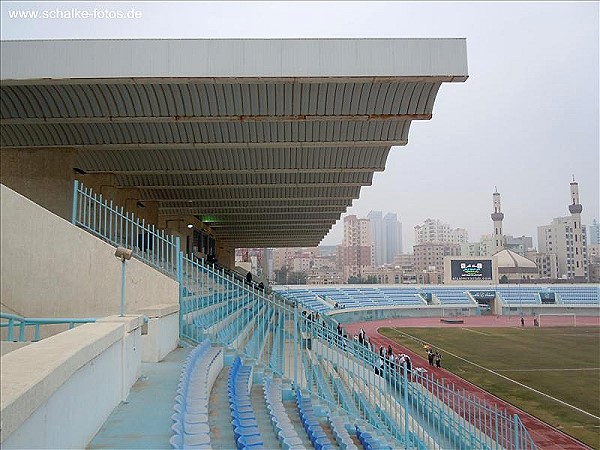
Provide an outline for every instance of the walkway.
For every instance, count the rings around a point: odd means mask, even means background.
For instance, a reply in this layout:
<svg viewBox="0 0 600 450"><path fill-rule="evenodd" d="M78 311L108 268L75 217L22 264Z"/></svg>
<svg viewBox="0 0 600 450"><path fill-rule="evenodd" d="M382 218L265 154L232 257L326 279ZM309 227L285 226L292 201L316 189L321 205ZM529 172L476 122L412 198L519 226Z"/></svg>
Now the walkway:
<svg viewBox="0 0 600 450"><path fill-rule="evenodd" d="M127 399L116 407L88 446L89 449L170 449L169 440L172 434L171 430L174 398L183 364L191 348L177 348L166 356L164 360L158 363L142 363L141 376L133 386Z"/></svg>

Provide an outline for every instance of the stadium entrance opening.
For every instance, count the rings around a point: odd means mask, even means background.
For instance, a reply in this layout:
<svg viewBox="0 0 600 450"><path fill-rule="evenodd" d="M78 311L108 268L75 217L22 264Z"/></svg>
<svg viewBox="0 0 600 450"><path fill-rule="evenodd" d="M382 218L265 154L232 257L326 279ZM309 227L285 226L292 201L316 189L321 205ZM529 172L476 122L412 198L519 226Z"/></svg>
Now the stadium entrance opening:
<svg viewBox="0 0 600 450"><path fill-rule="evenodd" d="M477 302L479 307L479 313L482 315L488 315L499 314L499 305L497 305L496 296L496 291L485 291L470 291L470 293Z"/></svg>

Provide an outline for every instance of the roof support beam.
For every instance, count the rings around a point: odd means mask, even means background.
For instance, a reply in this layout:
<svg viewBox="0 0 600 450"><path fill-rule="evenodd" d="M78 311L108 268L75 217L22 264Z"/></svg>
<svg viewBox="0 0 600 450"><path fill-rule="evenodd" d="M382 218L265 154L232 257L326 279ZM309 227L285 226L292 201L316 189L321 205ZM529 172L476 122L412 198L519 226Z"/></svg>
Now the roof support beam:
<svg viewBox="0 0 600 450"><path fill-rule="evenodd" d="M309 215L312 217L319 217L327 215L327 217L336 215L338 216L344 212L346 208L340 209L328 209L324 211L305 211L297 210L277 211L262 209L258 211L251 209L236 209L235 212L213 211L198 208L193 210L189 210L173 208L172 210L160 210L160 213L164 215L181 215L204 216L229 217L263 216L267 215L274 216L289 216L301 214L306 216Z"/></svg>
<svg viewBox="0 0 600 450"><path fill-rule="evenodd" d="M128 170L124 169L122 170L116 169L112 170L87 170L85 174L107 174L130 175L194 175L213 174L217 175L224 174L261 174L265 173L270 174L274 173L281 174L306 174L331 173L332 169L337 173L367 173L386 170L384 166L374 166L370 167L355 167L339 168L329 167L307 168L264 168L224 169L203 169L181 170Z"/></svg>
<svg viewBox="0 0 600 450"><path fill-rule="evenodd" d="M251 205L239 204L225 204L217 206L211 205L202 205L201 202L191 202L179 201L181 204L165 206L159 206L159 211L163 214L169 214L168 210L199 210L205 213L220 214L239 214L241 210L242 212L251 214L255 212L290 213L294 213L327 212L333 209L343 212L348 205L345 203L331 203L315 205L305 204L298 204L264 205L259 202L255 202ZM256 210L261 207L264 209Z"/></svg>
<svg viewBox="0 0 600 450"><path fill-rule="evenodd" d="M13 150L25 148L34 150L41 149L57 149L61 150L68 149L103 151L128 150L132 149L141 150L166 150L189 149L197 150L210 149L268 149L273 148L277 149L290 148L317 148L321 147L336 148L355 148L393 146L402 146L407 144L408 140L390 140L370 141L363 140L359 141L312 141L308 142L302 141L287 142L283 141L255 142L235 142L185 143L138 143L96 144L70 144L39 146L33 146L29 144L22 146L14 146L6 145L2 148Z"/></svg>
<svg viewBox="0 0 600 450"><path fill-rule="evenodd" d="M211 123L228 122L277 123L281 122L332 121L357 122L380 121L431 120L432 114L369 114L367 115L283 115L279 116L253 115L211 116L135 116L121 117L99 116L65 118L61 117L9 118L1 120L3 125L33 125L56 124L109 124L114 123L118 124L137 123Z"/></svg>
<svg viewBox="0 0 600 450"><path fill-rule="evenodd" d="M259 231L265 233L265 231L269 232L276 229L301 230L307 227L317 227L330 229L332 221L314 220L304 222L298 221L291 223L288 221L260 222L253 222L246 221L223 223L217 223L213 222L209 223L210 227L218 231L227 231L227 230L243 232L253 230Z"/></svg>
<svg viewBox="0 0 600 450"><path fill-rule="evenodd" d="M282 216L287 217L292 216L305 217L309 217L313 219L319 217L333 217L337 215L339 217L340 213L328 211L321 211L305 212L297 211L271 212L266 212L262 211L245 211L239 212L219 213L211 214L209 215L214 216L219 219L223 219L231 217L236 218L245 218L249 216L266 216L273 217ZM203 212L198 215L208 215L207 213ZM207 219L204 223L210 223Z"/></svg>
<svg viewBox="0 0 600 450"><path fill-rule="evenodd" d="M123 185L118 187L128 189L134 187L139 189L154 190L184 190L209 189L225 190L235 188L247 188L251 187L264 188L278 188L276 189L292 187L329 187L348 186L353 187L366 186L370 186L372 182L359 183L361 182L352 182L340 181L342 182L326 183L318 183L314 182L310 183L254 183L232 184L195 185L130 185L132 186Z"/></svg>
<svg viewBox="0 0 600 450"><path fill-rule="evenodd" d="M228 200L199 198L195 199L166 199L160 200L161 204L175 203L184 204L188 207L195 207L202 208L215 206L204 206L203 203L211 203L219 202L218 208L224 208L236 210L240 208L259 207L265 206L271 208L302 207L331 207L329 206L342 207L351 206L353 200L339 197L326 198L318 199L322 202L313 206L314 202L313 199L308 199L304 197L296 199L299 204L291 205L287 202L291 199L278 197L278 198L247 199L243 201L239 199L232 199ZM264 204L279 201L280 205ZM173 206L165 206L164 208L170 208Z"/></svg>
<svg viewBox="0 0 600 450"><path fill-rule="evenodd" d="M259 206L266 202L273 201L290 201L305 200L309 201L318 200L327 200L329 199L348 202L348 205L351 205L353 199L357 199L359 197L342 197L320 196L287 197L261 197L257 206ZM200 201L208 203L217 203L222 204L228 201L238 201L251 200L253 197L239 197L232 200L229 196L224 198L204 199L189 199L192 201ZM188 201L188 199L168 199L152 198L142 195L138 201L155 201L164 202L175 201L179 202L184 201Z"/></svg>

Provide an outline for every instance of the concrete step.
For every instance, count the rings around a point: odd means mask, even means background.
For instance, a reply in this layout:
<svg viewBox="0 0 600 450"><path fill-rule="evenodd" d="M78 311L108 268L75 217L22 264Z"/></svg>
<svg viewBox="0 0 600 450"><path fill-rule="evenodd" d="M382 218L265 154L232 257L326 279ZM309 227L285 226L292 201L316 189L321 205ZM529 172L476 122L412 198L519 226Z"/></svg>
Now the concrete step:
<svg viewBox="0 0 600 450"><path fill-rule="evenodd" d="M250 392L252 406L257 422L264 446L267 449L279 449L281 446L274 431L272 426L269 412L264 399L264 393L262 384L258 384L254 383Z"/></svg>
<svg viewBox="0 0 600 450"><path fill-rule="evenodd" d="M301 422L296 404L294 400L284 400L283 403L287 414L295 430L302 441L302 443L307 449L314 448L306 432L303 427Z"/></svg>
<svg viewBox="0 0 600 450"><path fill-rule="evenodd" d="M209 406L209 423L210 429L211 447L216 450L220 449L225 450L235 449L236 445L231 422L231 413L229 405L227 389L227 382L229 375L230 367L224 367L218 376L213 386L210 397Z"/></svg>

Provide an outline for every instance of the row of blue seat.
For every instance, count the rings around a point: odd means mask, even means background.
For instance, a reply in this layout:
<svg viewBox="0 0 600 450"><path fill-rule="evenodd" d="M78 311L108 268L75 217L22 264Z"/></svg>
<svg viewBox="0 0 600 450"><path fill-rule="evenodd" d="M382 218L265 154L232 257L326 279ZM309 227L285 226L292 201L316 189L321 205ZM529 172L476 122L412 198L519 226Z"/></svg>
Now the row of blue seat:
<svg viewBox="0 0 600 450"><path fill-rule="evenodd" d="M328 416L328 422L332 431L334 437L337 443L342 450L358 450L358 447L354 443L350 434L348 430L348 423L347 418L340 416L334 416L331 412Z"/></svg>
<svg viewBox="0 0 600 450"><path fill-rule="evenodd" d="M175 399L172 430L173 434L170 440L171 448L176 449L190 448L199 449L210 449L210 430L208 422L208 403L211 390L217 375L222 367L222 349L212 348L209 340L206 340L191 351L183 367Z"/></svg>
<svg viewBox="0 0 600 450"><path fill-rule="evenodd" d="M315 449L316 450L324 450L335 449L334 445L324 431L318 420L309 397L305 397L304 398L299 388L296 392L296 402L300 418L304 428L308 435Z"/></svg>
<svg viewBox="0 0 600 450"><path fill-rule="evenodd" d="M281 395L282 391L281 381L267 377L265 379L263 387L265 400L270 417L273 429L281 445L283 450L306 450L301 439L294 428L283 404Z"/></svg>
<svg viewBox="0 0 600 450"><path fill-rule="evenodd" d="M233 363L228 380L228 393L232 419L232 423L237 450L250 449L257 450L265 448L258 428L258 424L251 404L249 388L252 371L252 366L242 365L239 355Z"/></svg>
<svg viewBox="0 0 600 450"><path fill-rule="evenodd" d="M365 450L393 450L388 445L384 443L375 437L372 433L364 431L356 424L356 433L359 440Z"/></svg>

